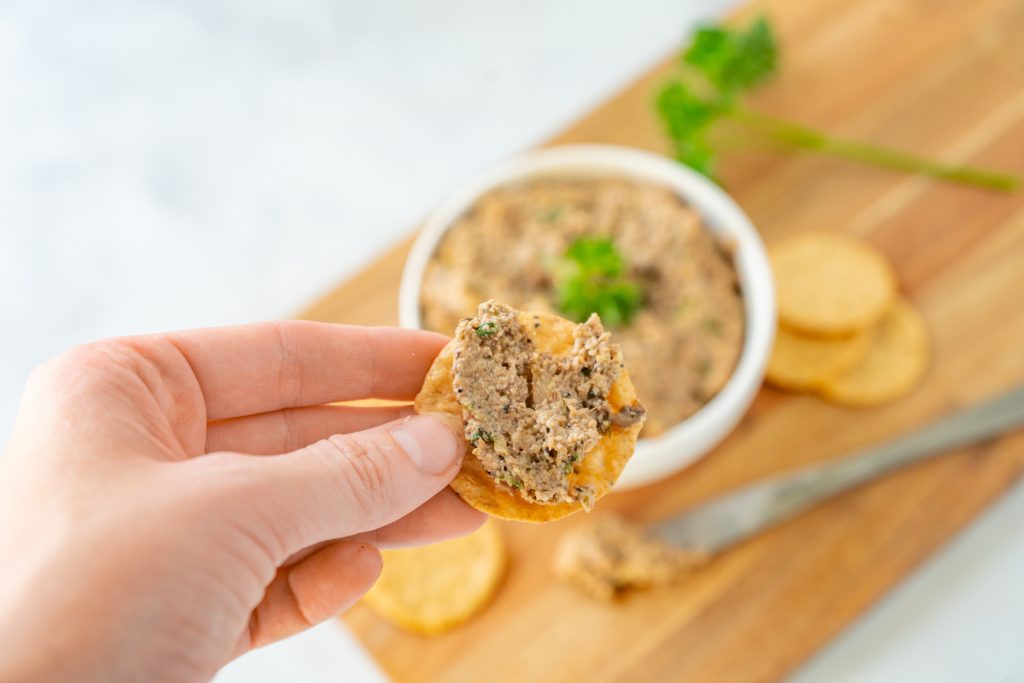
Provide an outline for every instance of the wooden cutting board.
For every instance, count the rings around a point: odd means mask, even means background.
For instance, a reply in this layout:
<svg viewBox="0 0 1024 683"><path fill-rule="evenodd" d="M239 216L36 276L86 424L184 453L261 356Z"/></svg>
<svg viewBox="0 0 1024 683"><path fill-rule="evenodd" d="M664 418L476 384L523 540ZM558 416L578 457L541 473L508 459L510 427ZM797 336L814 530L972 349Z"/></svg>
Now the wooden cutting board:
<svg viewBox="0 0 1024 683"><path fill-rule="evenodd" d="M508 579L490 608L468 625L440 638L426 639L402 633L359 605L346 616L346 623L396 681L774 681L789 673L871 605L1000 495L1024 471L1024 436L1017 435L906 470L838 498L729 552L677 587L632 597L616 605L599 604L552 580L548 556L557 537L578 519L541 526L504 524L512 551ZM1024 202L1021 194L1005 195L939 183L807 154L786 156L764 150L729 155L722 172L725 184L768 240L801 230L828 228L859 234L885 251L896 264L903 288L923 311L934 336L934 363L925 385L911 397L884 408L857 411L835 407L813 398L763 389L745 420L723 444L693 467L657 485L608 497L598 508L650 521L771 474L849 452L1024 381ZM779 77L754 97L750 105L842 134L939 157L1024 172L1024 3L1019 0L819 0L772 0L739 13L742 19L763 8L777 25L784 52ZM665 146L651 111L652 92L668 69L667 61L550 142L611 142L664 152ZM301 315L310 319L367 324L393 324L406 240Z"/></svg>

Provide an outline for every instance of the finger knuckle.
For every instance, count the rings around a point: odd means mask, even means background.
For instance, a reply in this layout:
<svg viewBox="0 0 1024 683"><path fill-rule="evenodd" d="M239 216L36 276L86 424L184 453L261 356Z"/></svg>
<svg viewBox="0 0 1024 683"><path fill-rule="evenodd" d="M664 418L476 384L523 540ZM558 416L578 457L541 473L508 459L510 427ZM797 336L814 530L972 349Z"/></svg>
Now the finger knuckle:
<svg viewBox="0 0 1024 683"><path fill-rule="evenodd" d="M343 489L356 505L368 512L380 508L390 497L392 485L392 473L381 447L373 438L360 434L331 436L328 440L337 455L338 461L335 465L335 474L338 478Z"/></svg>
<svg viewBox="0 0 1024 683"><path fill-rule="evenodd" d="M288 328L283 321L273 321L269 323L277 338L279 349L279 363L277 371L278 394L281 398L280 405L285 406L300 405L303 392L304 379L302 373L302 365L299 352L292 337L289 333Z"/></svg>
<svg viewBox="0 0 1024 683"><path fill-rule="evenodd" d="M278 412L280 423L280 430L283 436L286 450L291 450L301 445L302 439L302 431L296 410L292 409L285 409Z"/></svg>
<svg viewBox="0 0 1024 683"><path fill-rule="evenodd" d="M87 393L96 389L98 384L102 384L107 374L125 365L129 351L119 339L108 339L72 347L47 360L35 368L29 376L27 384L28 388L52 388L60 390L62 394L70 392Z"/></svg>
<svg viewBox="0 0 1024 683"><path fill-rule="evenodd" d="M234 544L241 544L249 555L261 560L261 567L272 566L283 558L288 548L286 540L293 529L288 527L287 516L277 507L260 494L263 478L259 459L227 451L218 451L190 461L185 467L177 468L184 478L180 486L190 499L188 509L200 519L206 520L211 532L225 525L232 532L226 535Z"/></svg>

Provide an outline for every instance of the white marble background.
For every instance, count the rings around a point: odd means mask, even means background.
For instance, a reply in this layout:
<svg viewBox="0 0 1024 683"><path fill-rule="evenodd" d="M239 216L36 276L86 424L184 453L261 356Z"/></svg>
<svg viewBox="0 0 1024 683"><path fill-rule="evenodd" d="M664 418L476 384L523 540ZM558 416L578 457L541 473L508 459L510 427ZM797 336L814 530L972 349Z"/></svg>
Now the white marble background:
<svg viewBox="0 0 1024 683"><path fill-rule="evenodd" d="M722 12L735 0L652 0L388 1L320 0L91 0L0 0L0 359L0 443L7 439L22 383L32 366L69 345L106 336L287 316L404 234L445 191L477 169L552 133L626 82L675 45L693 21ZM794 677L798 681L961 681L1024 683L1024 492L1018 490L923 568ZM382 676L337 622L241 659L224 670L217 681L379 681Z"/></svg>

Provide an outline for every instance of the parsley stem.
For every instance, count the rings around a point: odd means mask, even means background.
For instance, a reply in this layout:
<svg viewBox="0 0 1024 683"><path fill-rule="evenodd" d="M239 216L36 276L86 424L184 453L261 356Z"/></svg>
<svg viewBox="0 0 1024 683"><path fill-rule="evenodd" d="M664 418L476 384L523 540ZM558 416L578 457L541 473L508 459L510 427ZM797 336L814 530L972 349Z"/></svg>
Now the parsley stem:
<svg viewBox="0 0 1024 683"><path fill-rule="evenodd" d="M994 190L1010 192L1017 190L1021 179L1016 175L971 166L947 164L891 149L829 135L814 129L739 106L735 106L728 111L729 117L774 139L789 145L892 169L918 173L937 178Z"/></svg>

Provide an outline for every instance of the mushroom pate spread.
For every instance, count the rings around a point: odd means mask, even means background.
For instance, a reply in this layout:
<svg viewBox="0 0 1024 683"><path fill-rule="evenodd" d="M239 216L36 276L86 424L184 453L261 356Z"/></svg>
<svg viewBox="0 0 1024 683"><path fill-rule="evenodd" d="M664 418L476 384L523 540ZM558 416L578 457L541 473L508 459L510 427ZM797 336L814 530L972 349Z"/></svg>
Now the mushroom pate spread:
<svg viewBox="0 0 1024 683"><path fill-rule="evenodd" d="M644 408L628 405L613 413L608 401L608 393L622 371L622 355L595 314L574 329L571 350L562 356L538 350L534 338L543 333L541 317L523 317L508 306L489 301L480 305L475 317L463 319L456 328L456 347L453 365L453 388L463 413L465 433L485 471L498 483L519 493L525 500L543 504L578 501L586 510L593 505L594 492L590 486L570 486L569 475L611 427L626 427L644 419Z"/></svg>

